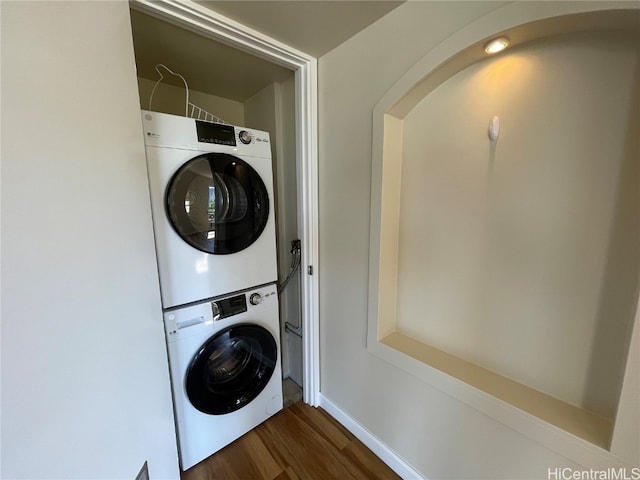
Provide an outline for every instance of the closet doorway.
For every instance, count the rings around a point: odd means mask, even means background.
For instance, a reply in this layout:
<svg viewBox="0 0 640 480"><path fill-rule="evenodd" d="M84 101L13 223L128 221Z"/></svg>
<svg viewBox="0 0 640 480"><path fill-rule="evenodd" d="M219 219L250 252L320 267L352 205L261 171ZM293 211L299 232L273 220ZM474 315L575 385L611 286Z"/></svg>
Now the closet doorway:
<svg viewBox="0 0 640 480"><path fill-rule="evenodd" d="M293 397L302 388L305 403L317 406L319 393L318 352L317 276L308 274L317 263L317 155L315 125L316 121L316 63L314 59L292 49L288 51L280 44L197 4L174 4L162 1L155 2L133 1L130 12L141 108L185 116L185 98L223 122L270 132L273 160L279 281L288 276L292 263L293 242L299 239L301 246L300 268L280 294L280 306L283 374L286 388ZM157 65L163 65L184 77L186 83ZM164 79L156 85L161 73Z"/></svg>

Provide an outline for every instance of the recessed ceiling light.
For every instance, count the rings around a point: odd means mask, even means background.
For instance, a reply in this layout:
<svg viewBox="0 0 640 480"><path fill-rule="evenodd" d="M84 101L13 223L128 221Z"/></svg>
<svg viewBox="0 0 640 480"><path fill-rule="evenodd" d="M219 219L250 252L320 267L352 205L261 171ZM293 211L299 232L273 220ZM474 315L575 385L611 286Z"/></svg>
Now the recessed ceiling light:
<svg viewBox="0 0 640 480"><path fill-rule="evenodd" d="M486 53L490 54L494 54L499 52L505 49L509 44L509 39L505 37L500 37L492 40L485 45L484 49Z"/></svg>

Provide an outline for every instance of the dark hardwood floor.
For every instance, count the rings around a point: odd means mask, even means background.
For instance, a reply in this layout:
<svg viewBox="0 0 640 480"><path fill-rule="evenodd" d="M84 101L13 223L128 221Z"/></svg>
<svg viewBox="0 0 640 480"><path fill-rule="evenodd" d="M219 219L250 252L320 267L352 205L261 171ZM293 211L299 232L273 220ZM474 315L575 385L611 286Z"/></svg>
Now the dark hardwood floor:
<svg viewBox="0 0 640 480"><path fill-rule="evenodd" d="M301 402L297 402L277 414L230 445L183 473L182 480L329 480L341 479L383 480L400 478L357 439L323 410L311 407Z"/></svg>

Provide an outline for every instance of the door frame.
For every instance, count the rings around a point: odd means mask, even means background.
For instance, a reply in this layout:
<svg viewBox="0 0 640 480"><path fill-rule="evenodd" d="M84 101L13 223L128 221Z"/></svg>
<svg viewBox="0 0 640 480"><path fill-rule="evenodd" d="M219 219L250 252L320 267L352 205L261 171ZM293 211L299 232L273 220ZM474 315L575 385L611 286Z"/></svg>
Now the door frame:
<svg viewBox="0 0 640 480"><path fill-rule="evenodd" d="M303 337L303 401L309 405L318 406L320 394L319 353L319 292L318 249L318 147L317 124L318 95L317 80L317 59L309 55L189 0L174 1L170 0L130 0L131 8L201 35L294 71L295 77L296 143L298 178L298 229L302 243L301 274L302 290L301 294Z"/></svg>

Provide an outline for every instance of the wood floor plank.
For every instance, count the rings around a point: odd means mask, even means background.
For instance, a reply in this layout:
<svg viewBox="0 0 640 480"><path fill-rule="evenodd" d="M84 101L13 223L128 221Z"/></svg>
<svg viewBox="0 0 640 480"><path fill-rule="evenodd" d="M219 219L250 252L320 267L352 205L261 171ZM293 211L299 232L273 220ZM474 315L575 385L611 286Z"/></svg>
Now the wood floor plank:
<svg viewBox="0 0 640 480"><path fill-rule="evenodd" d="M258 434L254 430L249 432L245 435L241 444L247 457L255 466L260 473L262 480L273 480L284 472L284 468L274 459Z"/></svg>
<svg viewBox="0 0 640 480"><path fill-rule="evenodd" d="M330 480L339 478L344 479L354 479L353 475L347 470L339 460L336 454L339 451L320 435L296 413L289 409L287 413L273 417L274 421L264 425L264 432L266 436L265 442L275 446L278 452L288 464L292 466L299 476L306 479Z"/></svg>
<svg viewBox="0 0 640 480"><path fill-rule="evenodd" d="M236 441L182 474L182 480L372 480L396 480L400 478L345 428L323 410L298 402L275 415Z"/></svg>
<svg viewBox="0 0 640 480"><path fill-rule="evenodd" d="M211 480L215 479L236 480L272 480L275 476L269 477L265 477L261 469L256 463L261 463L251 451L247 448L246 444L251 442L251 437L257 435L252 431L247 434L237 441L227 446L216 454L216 461L210 461L211 457L188 470L182 474L182 480ZM280 472L283 470L279 468Z"/></svg>
<svg viewBox="0 0 640 480"><path fill-rule="evenodd" d="M359 440L356 439L341 451L345 456L350 459L358 466L358 470L364 472L366 478L370 480L396 479L400 478L394 471L385 464Z"/></svg>
<svg viewBox="0 0 640 480"><path fill-rule="evenodd" d="M347 437L334 423L327 421L327 418L323 414L323 410L312 408L303 408L299 405L305 405L301 403L292 405L296 412L298 414L302 417L315 429L317 433L321 435L334 446L339 449L345 448L350 442L351 438Z"/></svg>
<svg viewBox="0 0 640 480"><path fill-rule="evenodd" d="M285 471L278 476L275 480L301 480L300 478L291 467L287 467Z"/></svg>

